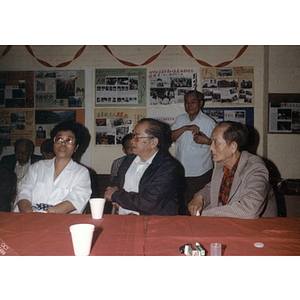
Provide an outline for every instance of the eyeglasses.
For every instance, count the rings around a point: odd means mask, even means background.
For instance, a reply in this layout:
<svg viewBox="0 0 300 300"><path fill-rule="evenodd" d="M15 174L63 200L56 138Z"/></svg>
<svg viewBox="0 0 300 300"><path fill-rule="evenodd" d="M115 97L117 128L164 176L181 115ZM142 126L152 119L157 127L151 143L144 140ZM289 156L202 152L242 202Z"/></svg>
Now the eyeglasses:
<svg viewBox="0 0 300 300"><path fill-rule="evenodd" d="M54 136L54 143L58 144L62 144L64 141L66 145L70 147L74 145L76 141L75 139L70 137L66 138L65 139L60 136L56 136L55 138Z"/></svg>
<svg viewBox="0 0 300 300"><path fill-rule="evenodd" d="M154 137L146 136L148 137L144 137L140 136L136 133L130 133L132 138L133 139L137 141L138 141L143 138L150 138L150 139Z"/></svg>

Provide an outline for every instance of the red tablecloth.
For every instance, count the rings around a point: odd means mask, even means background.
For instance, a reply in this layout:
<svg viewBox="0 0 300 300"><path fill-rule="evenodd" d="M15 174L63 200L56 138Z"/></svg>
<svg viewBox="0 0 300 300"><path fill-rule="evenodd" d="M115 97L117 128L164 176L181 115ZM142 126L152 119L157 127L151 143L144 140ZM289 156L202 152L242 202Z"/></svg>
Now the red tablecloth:
<svg viewBox="0 0 300 300"><path fill-rule="evenodd" d="M300 218L262 218L254 220L246 220L227 218L193 217L187 216L164 217L160 216L130 216L106 215L100 220L93 220L90 215L69 214L71 215L34 213L8 213L0 212L0 255L30 255L39 256L43 255L52 256L74 255L69 227L74 224L85 223L94 224L96 228L92 244L91 255L118 255L137 256L144 255L161 256L165 255L169 256L180 255L179 248L182 244L199 242L207 251L206 255L210 254L210 243L215 242L221 243L223 247L223 255L227 256L250 255L300 255ZM265 243L263 248L254 247L255 242Z"/></svg>

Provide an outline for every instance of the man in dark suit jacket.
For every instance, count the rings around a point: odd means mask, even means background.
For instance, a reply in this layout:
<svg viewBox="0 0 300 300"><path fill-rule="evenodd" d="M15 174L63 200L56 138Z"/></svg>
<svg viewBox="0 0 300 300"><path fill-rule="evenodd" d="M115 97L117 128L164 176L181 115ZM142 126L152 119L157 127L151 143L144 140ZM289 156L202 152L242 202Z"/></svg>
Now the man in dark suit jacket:
<svg viewBox="0 0 300 300"><path fill-rule="evenodd" d="M0 165L6 168L11 171L15 171L15 168L18 161L18 166L23 167L28 164L29 160L31 165L32 164L42 159L42 156L37 155L33 155L35 147L32 141L28 139L18 139L14 144L14 150L15 154L3 156L1 160ZM18 180L20 179L19 177Z"/></svg>
<svg viewBox="0 0 300 300"><path fill-rule="evenodd" d="M132 154L126 157L119 169L117 177L115 177L111 185L107 188L104 196L108 201L112 201L115 206L119 207L119 214L163 215L178 215L178 193L180 170L179 172L178 164L167 152L165 148L166 144L170 141L171 131L168 131L168 139L166 135L166 124L153 119L147 119L142 119L136 126L134 130L132 142Z"/></svg>

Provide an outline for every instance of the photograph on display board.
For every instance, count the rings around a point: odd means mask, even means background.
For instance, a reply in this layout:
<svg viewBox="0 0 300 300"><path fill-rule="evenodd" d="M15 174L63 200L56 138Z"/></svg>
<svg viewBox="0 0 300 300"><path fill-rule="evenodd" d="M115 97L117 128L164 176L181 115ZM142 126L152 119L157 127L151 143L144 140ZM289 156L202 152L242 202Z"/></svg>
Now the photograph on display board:
<svg viewBox="0 0 300 300"><path fill-rule="evenodd" d="M12 110L4 109L0 111L0 141L2 145L7 146L13 146L16 140L20 138L25 138L34 141L34 125L33 110L15 109Z"/></svg>
<svg viewBox="0 0 300 300"><path fill-rule="evenodd" d="M241 107L219 108L214 108L210 107L212 108L203 108L203 112L212 118L217 122L226 121L233 121L241 123L248 126L253 127L254 125L254 109L251 107Z"/></svg>
<svg viewBox="0 0 300 300"><path fill-rule="evenodd" d="M269 93L268 101L269 103L269 133L292 134L300 134L300 93Z"/></svg>
<svg viewBox="0 0 300 300"><path fill-rule="evenodd" d="M234 67L232 68L201 68L202 92L205 98L205 102L208 104L220 104L224 103L229 104L253 104L253 91L254 71L254 67Z"/></svg>
<svg viewBox="0 0 300 300"><path fill-rule="evenodd" d="M35 140L36 146L40 146L45 139L50 138L50 132L55 126L63 121L71 121L78 122L85 125L85 111L81 109L82 110L35 110Z"/></svg>
<svg viewBox="0 0 300 300"><path fill-rule="evenodd" d="M190 68L190 69L175 68L173 69L161 69L149 70L148 75L149 97L149 105L154 107L157 106L170 106L183 105L184 101L184 94L188 91L193 89L197 89L199 84L198 80L199 76L199 70Z"/></svg>
<svg viewBox="0 0 300 300"><path fill-rule="evenodd" d="M36 108L81 108L85 106L85 70L71 70L57 71L35 71L35 98Z"/></svg>
<svg viewBox="0 0 300 300"><path fill-rule="evenodd" d="M280 103L269 103L269 133L300 133L300 103L287 103L284 102Z"/></svg>
<svg viewBox="0 0 300 300"><path fill-rule="evenodd" d="M105 108L101 109L95 109L95 145L121 145L121 142L124 136L132 131L137 122L146 116L146 109L124 109Z"/></svg>
<svg viewBox="0 0 300 300"><path fill-rule="evenodd" d="M95 87L96 93L95 106L98 107L104 106L108 107L119 106L123 107L146 106L146 69L96 69L95 78Z"/></svg>
<svg viewBox="0 0 300 300"><path fill-rule="evenodd" d="M34 108L34 92L33 88L34 84L34 71L0 71L0 108Z"/></svg>

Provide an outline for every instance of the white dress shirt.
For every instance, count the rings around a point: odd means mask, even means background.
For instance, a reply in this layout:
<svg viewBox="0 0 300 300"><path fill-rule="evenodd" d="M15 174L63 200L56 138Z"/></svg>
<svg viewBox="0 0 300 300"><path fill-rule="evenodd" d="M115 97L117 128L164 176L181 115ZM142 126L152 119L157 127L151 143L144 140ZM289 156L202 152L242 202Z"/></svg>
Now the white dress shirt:
<svg viewBox="0 0 300 300"><path fill-rule="evenodd" d="M18 160L17 160L14 171L16 173L17 177L17 185L27 173L31 164L31 158L29 158L28 162L24 165L22 166L20 165Z"/></svg>
<svg viewBox="0 0 300 300"><path fill-rule="evenodd" d="M145 162L142 162L139 156L136 156L131 165L127 171L125 175L124 190L128 192L134 192L138 193L139 191L139 183L145 171L152 162L158 151L156 153ZM119 209L119 213L120 215L127 214L135 214L139 215L139 213L135 211L125 209L120 206Z"/></svg>

